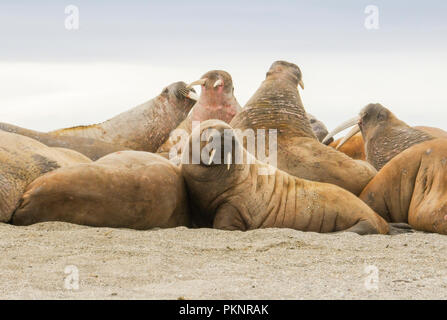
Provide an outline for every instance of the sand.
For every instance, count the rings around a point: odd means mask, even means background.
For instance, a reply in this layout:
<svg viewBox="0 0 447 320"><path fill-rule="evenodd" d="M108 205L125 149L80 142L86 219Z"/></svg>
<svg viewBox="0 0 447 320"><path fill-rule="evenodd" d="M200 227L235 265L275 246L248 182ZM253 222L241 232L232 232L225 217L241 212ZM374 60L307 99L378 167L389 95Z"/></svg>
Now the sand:
<svg viewBox="0 0 447 320"><path fill-rule="evenodd" d="M434 234L416 233L393 236L361 236L351 233L329 234L306 233L288 229L268 229L245 232L229 232L207 229L194 230L185 228L162 230L138 231L122 229L93 228L62 223L44 223L26 227L17 227L0 223L0 248L2 255L0 262L0 299L7 299L367 299L447 299L447 236ZM76 275L76 269L79 276L79 289L66 279Z"/></svg>

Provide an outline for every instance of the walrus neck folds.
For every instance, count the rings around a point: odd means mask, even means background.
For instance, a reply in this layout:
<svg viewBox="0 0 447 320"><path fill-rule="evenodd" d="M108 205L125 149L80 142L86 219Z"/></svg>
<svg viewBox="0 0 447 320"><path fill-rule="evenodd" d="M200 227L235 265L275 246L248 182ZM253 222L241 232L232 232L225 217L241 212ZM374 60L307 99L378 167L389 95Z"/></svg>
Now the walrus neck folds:
<svg viewBox="0 0 447 320"><path fill-rule="evenodd" d="M238 128L249 127L253 129L278 129L278 135L286 134L290 136L308 137L317 139L312 129L303 106L296 84L291 80L284 80L284 75L278 76L275 74L266 79L258 90L247 103L241 114L234 119L232 123L233 127Z"/></svg>
<svg viewBox="0 0 447 320"><path fill-rule="evenodd" d="M365 148L367 160L378 170L382 169L385 164L386 164L398 154L414 145L418 144L422 142L434 139L434 137L420 130L410 127L404 123L397 126L395 125L379 126L371 132L363 132L365 143Z"/></svg>

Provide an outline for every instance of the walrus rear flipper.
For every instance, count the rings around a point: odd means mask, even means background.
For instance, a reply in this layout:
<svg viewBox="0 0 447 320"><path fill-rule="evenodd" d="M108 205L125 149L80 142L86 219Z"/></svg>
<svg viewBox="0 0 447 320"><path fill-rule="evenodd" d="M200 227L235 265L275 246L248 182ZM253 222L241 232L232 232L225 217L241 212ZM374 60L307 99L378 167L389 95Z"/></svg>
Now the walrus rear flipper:
<svg viewBox="0 0 447 320"><path fill-rule="evenodd" d="M335 233L344 232L353 232L358 234L361 235L380 234L380 233L369 221L365 220L361 220L353 226L345 230L337 232L333 232Z"/></svg>
<svg viewBox="0 0 447 320"><path fill-rule="evenodd" d="M413 233L414 231L412 227L409 224L405 223L390 223L388 224L389 228L389 235L394 235L406 233Z"/></svg>

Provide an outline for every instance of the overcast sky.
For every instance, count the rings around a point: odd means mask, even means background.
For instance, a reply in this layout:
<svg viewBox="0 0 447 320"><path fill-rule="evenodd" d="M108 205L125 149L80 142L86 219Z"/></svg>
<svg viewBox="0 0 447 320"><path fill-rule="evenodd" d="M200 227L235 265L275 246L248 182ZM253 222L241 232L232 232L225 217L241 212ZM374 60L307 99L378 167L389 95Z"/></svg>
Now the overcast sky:
<svg viewBox="0 0 447 320"><path fill-rule="evenodd" d="M342 0L286 1L171 1L168 5L152 1L38 1L1 0L0 5L0 121L44 131L69 126L100 122L154 97L168 84L180 80L191 82L211 69L224 69L233 76L236 97L243 106L259 85L272 62L280 59L296 63L302 69L306 88L302 94L306 110L324 121L329 128L354 115L365 105L372 102L380 102L389 108L401 119L412 125L430 125L447 129L447 97L446 93L447 59L447 0L418 1L389 0L383 1ZM369 30L365 26L365 9L370 4L379 8L379 30ZM79 7L79 30L66 30L65 25L67 5Z"/></svg>

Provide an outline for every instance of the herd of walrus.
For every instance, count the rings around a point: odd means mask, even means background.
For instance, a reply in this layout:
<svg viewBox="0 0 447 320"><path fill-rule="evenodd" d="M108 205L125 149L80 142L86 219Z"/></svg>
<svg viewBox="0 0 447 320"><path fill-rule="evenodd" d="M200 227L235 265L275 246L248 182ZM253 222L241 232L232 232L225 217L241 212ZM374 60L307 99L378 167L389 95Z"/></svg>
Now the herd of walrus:
<svg viewBox="0 0 447 320"><path fill-rule="evenodd" d="M400 234L414 230L447 234L447 132L437 128L409 126L380 104L369 104L354 118L344 123L329 133L324 124L305 111L298 89L304 87L301 71L297 65L284 61L277 61L272 64L259 88L242 109L234 95L234 87L230 74L220 70L209 71L192 83L177 82L168 86L155 98L103 123L64 129L43 133L0 122L0 222L16 225L27 225L49 221L59 221L97 227L128 228L141 230L184 226L192 228L214 228L226 230L248 230L273 227L325 233L346 231L361 234ZM277 161L275 167L256 156L256 150L250 150L240 133L248 129L277 130ZM223 136L232 131L230 139L221 140L221 150L232 150L215 154L207 145L210 130ZM209 161L192 161L194 146L198 146L200 154L210 152ZM172 133L180 129L188 132L187 139L176 139ZM334 141L334 135L353 126L345 138ZM235 160L236 152L252 162L240 163ZM202 86L199 97L193 86ZM270 174L260 174L261 169L267 170ZM200 126L192 125L199 120Z"/></svg>

